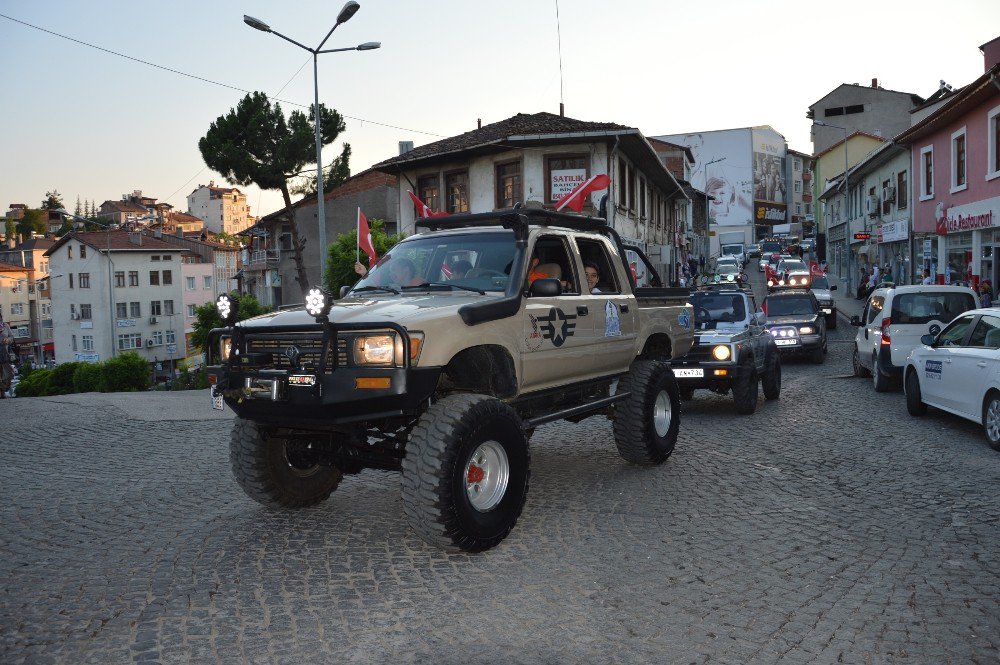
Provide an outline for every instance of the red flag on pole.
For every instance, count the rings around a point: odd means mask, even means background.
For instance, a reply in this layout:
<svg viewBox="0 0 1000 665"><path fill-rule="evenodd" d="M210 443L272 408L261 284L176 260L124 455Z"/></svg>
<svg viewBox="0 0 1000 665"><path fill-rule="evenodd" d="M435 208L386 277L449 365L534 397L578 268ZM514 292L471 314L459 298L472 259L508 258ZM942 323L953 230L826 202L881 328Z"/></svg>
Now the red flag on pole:
<svg viewBox="0 0 1000 665"><path fill-rule="evenodd" d="M358 248L365 251L369 259L369 267L374 267L378 260L378 256L375 250L368 221L361 211L359 206L358 210L357 231Z"/></svg>
<svg viewBox="0 0 1000 665"><path fill-rule="evenodd" d="M559 211L567 207L577 212L581 212L587 196L590 192L599 191L605 189L609 186L610 180L609 176L605 174L598 174L588 179L576 187L557 201L555 210Z"/></svg>
<svg viewBox="0 0 1000 665"><path fill-rule="evenodd" d="M408 194L417 209L417 216L420 218L435 217L446 216L450 213L444 212L434 212L411 191L408 190Z"/></svg>

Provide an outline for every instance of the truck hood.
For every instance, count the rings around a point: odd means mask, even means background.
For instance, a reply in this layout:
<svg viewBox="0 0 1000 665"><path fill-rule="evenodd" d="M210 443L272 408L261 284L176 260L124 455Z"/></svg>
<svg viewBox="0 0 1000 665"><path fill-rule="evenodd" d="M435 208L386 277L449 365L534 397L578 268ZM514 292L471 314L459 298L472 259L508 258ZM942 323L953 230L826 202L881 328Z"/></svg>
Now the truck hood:
<svg viewBox="0 0 1000 665"><path fill-rule="evenodd" d="M431 293L426 292L396 295L388 294L363 297L349 297L335 301L329 313L329 320L333 323L365 323L394 322L405 326L409 323L430 316L437 317L455 317L459 308L467 304L501 298L502 294L491 294L484 296L467 292L446 292L436 291ZM280 326L291 326L315 324L315 319L301 308L264 314L238 323L239 327L254 328Z"/></svg>
<svg viewBox="0 0 1000 665"><path fill-rule="evenodd" d="M821 289L811 288L812 291L818 300L823 301L833 301L833 292L829 290L825 289Z"/></svg>
<svg viewBox="0 0 1000 665"><path fill-rule="evenodd" d="M727 328L718 328L714 330L694 330L695 334L694 345L701 346L728 343L749 335L745 326L734 326Z"/></svg>

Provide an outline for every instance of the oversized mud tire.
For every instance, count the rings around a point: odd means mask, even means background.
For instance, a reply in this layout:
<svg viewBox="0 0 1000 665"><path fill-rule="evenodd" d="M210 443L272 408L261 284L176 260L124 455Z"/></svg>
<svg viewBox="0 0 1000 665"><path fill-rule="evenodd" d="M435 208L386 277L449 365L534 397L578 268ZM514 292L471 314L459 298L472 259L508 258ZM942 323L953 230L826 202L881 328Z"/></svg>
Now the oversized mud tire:
<svg viewBox="0 0 1000 665"><path fill-rule="evenodd" d="M905 392L907 410L910 415L916 417L925 415L927 411L927 406L922 400L918 375L914 369L907 372L904 386Z"/></svg>
<svg viewBox="0 0 1000 665"><path fill-rule="evenodd" d="M310 460L308 443L276 436L270 429L249 420L237 418L233 427L230 444L230 460L234 476L240 486L249 497L269 508L276 509L289 509L309 506L322 502L336 489L342 478L340 469L322 465Z"/></svg>
<svg viewBox="0 0 1000 665"><path fill-rule="evenodd" d="M758 401L758 375L753 360L747 359L740 363L737 369L737 377L732 387L733 395L737 413L743 415L749 415L755 412Z"/></svg>
<svg viewBox="0 0 1000 665"><path fill-rule="evenodd" d="M450 551L480 552L496 546L510 533L522 511L527 496L530 459L528 444L522 421L512 407L494 397L472 394L458 394L445 397L428 408L411 432L402 466L402 489L403 505L411 527L426 542Z"/></svg>
<svg viewBox="0 0 1000 665"><path fill-rule="evenodd" d="M774 352L768 367L767 373L762 379L761 384L765 398L769 400L779 399L781 388L781 375L782 371L780 357L780 353Z"/></svg>
<svg viewBox="0 0 1000 665"><path fill-rule="evenodd" d="M653 465L662 463L674 451L680 424L680 396L676 380L668 364L655 361L635 361L628 372L619 383L619 391L632 393L630 397L616 405L613 430L618 451L625 460L638 465Z"/></svg>

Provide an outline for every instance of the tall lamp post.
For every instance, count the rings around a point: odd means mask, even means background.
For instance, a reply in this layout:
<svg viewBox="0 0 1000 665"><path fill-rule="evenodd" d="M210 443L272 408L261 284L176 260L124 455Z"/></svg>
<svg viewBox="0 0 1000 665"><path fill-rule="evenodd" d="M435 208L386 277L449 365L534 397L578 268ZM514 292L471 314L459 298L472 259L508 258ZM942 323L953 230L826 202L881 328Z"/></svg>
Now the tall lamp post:
<svg viewBox="0 0 1000 665"><path fill-rule="evenodd" d="M335 24L316 48L310 48L274 30L266 22L244 14L244 22L252 28L275 35L311 53L313 57L314 81L314 117L317 171L317 211L319 230L320 260L320 281L324 280L326 260L326 239L324 191L321 150L321 125L318 86L318 55L325 53L372 50L380 48L381 42L366 42L354 47L339 48L322 50L324 45L338 26L348 21L361 7L358 2L351 0L342 7Z"/></svg>
<svg viewBox="0 0 1000 665"><path fill-rule="evenodd" d="M851 266L850 237L850 224L851 218L849 204L848 130L847 128L830 124L820 120L815 120L814 124L843 131L844 135L844 158L845 162L844 179L844 212L847 227L845 231L845 237L847 240L847 287L848 291L852 291L852 279L853 271ZM827 242L829 247L829 236Z"/></svg>

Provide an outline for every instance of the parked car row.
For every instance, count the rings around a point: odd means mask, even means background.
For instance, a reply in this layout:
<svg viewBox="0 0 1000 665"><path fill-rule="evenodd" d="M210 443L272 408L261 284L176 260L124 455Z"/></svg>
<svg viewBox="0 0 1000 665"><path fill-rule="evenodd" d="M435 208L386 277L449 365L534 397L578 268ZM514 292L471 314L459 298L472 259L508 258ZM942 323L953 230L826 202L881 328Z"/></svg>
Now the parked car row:
<svg viewBox="0 0 1000 665"><path fill-rule="evenodd" d="M943 285L911 285L876 288L869 297L861 315L851 318L851 324L857 327L853 356L854 375L871 377L875 391L882 392L901 387L905 393L908 412L913 416L922 416L932 406L982 424L991 447L1000 451L1000 307L980 308L976 293L970 287Z"/></svg>

